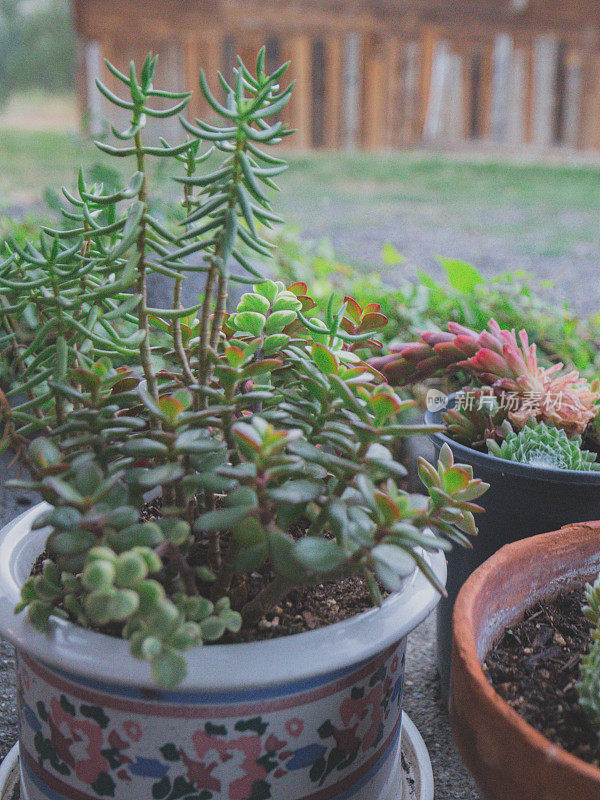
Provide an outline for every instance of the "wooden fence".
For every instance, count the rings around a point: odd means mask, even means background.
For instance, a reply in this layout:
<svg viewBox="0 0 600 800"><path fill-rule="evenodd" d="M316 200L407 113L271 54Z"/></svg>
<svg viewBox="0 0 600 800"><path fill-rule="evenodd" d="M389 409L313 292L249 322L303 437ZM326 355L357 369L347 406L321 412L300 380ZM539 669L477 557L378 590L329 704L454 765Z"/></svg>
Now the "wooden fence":
<svg viewBox="0 0 600 800"><path fill-rule="evenodd" d="M119 123L93 85L97 76L116 88L102 61L106 57L122 68L132 59L140 62L149 49L160 55L157 84L195 91L189 116L210 114L197 89L200 66L213 78L218 69L230 74L236 53L251 62L260 46L265 45L271 66L288 59L292 62L287 78L297 83L293 99L285 115L296 131L289 143L298 148L363 149L407 148L429 143L454 147L470 140L490 140L510 149L529 144L542 148L557 145L579 148L600 148L600 28L588 25L584 13L580 24L551 26L551 18L538 24L447 12L439 20L429 12L393 14L389 7L378 13L355 1L333 11L331 3L301 2L206 0L200 5L182 1L162 8L146 0L128 8L96 0L79 0L76 7L80 46L80 100L90 128L97 131L108 112ZM175 135L172 124L156 124L162 134Z"/></svg>

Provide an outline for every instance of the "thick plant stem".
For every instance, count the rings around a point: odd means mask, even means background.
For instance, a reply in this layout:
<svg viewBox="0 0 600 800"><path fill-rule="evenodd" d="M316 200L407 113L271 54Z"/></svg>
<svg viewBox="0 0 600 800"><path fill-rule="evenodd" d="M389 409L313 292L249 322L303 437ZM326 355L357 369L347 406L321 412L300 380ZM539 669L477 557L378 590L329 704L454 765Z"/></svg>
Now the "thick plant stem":
<svg viewBox="0 0 600 800"><path fill-rule="evenodd" d="M195 383L195 379L190 367L189 361L183 345L180 317L176 317L173 321L173 343L175 352L180 362L185 379L190 384ZM181 308L181 292L183 280L180 278L175 280L173 292L173 300L172 307L175 311ZM186 184L184 187L184 206L188 215L192 212L191 194L190 189ZM190 170L188 170L188 177L190 174Z"/></svg>
<svg viewBox="0 0 600 800"><path fill-rule="evenodd" d="M139 347L141 360L146 380L148 393L156 400L158 400L158 386L156 376L152 365L150 343L150 335L148 322L146 260L146 246L145 241L146 225L145 220L142 220L140 231L137 241L137 249L139 256L138 268L137 292L141 297L138 309L139 328L145 332L145 336ZM144 158L140 131L135 136L135 142L138 171L142 173L144 177L138 193L138 198L146 207L147 201L146 178L144 170Z"/></svg>
<svg viewBox="0 0 600 800"><path fill-rule="evenodd" d="M173 319L173 344L175 352L180 362L185 379L190 384L195 383L195 378L191 370L188 358L183 345L181 326L181 322L179 318ZM175 283L174 287L172 308L175 310L181 309L181 294L182 282L179 278Z"/></svg>
<svg viewBox="0 0 600 800"><path fill-rule="evenodd" d="M230 540L225 556L222 560L222 564L221 573L218 580L213 587L212 596L216 599L230 592L232 579L235 573L235 558L236 552Z"/></svg>
<svg viewBox="0 0 600 800"><path fill-rule="evenodd" d="M291 588L288 582L278 575L251 601L242 608L241 613L244 623L248 625L256 622L285 595L287 591Z"/></svg>
<svg viewBox="0 0 600 800"><path fill-rule="evenodd" d="M213 317L210 341L210 346L213 350L218 346L219 335L226 308L228 282L227 278L220 274L218 278L217 289L216 305Z"/></svg>
<svg viewBox="0 0 600 800"><path fill-rule="evenodd" d="M323 507L313 522L310 529L310 536L320 535L327 521L327 512L325 507ZM353 474L347 471L339 481L331 495L337 498L341 497L347 487L358 473L358 471ZM358 449L356 456L356 463L361 464L367 452L371 442L365 440ZM338 533L335 538L338 544L342 544L342 536Z"/></svg>
<svg viewBox="0 0 600 800"><path fill-rule="evenodd" d="M172 544L168 547L185 586L187 593L192 596L197 596L199 593L197 585L196 585L194 568L190 566L187 560L178 546Z"/></svg>
<svg viewBox="0 0 600 800"><path fill-rule="evenodd" d="M217 267L211 266L207 274L202 310L200 337L198 351L198 382L203 386L207 385L209 376L208 361L208 354L210 330L210 311L212 304Z"/></svg>
<svg viewBox="0 0 600 800"><path fill-rule="evenodd" d="M231 411L224 411L222 417L222 428L225 441L227 445L231 460L234 465L240 463L240 459L233 435L233 416ZM233 396L238 385L236 381L226 393L225 398L226 404L230 404L233 403Z"/></svg>
<svg viewBox="0 0 600 800"><path fill-rule="evenodd" d="M225 313L228 291L228 280L226 272L228 264L224 263L222 271L218 276L216 301L215 310L213 315L210 339L210 347L215 350L218 344L221 327ZM245 149L245 136L239 128L236 140L235 151L233 155L233 180L229 191L228 212L236 208L236 188L242 172L240 161L240 152ZM221 255L222 239L215 249L215 256ZM229 257L224 256L226 263Z"/></svg>
<svg viewBox="0 0 600 800"><path fill-rule="evenodd" d="M217 572L220 571L222 562L221 545L221 538L218 531L210 531L208 538L208 559L212 569Z"/></svg>

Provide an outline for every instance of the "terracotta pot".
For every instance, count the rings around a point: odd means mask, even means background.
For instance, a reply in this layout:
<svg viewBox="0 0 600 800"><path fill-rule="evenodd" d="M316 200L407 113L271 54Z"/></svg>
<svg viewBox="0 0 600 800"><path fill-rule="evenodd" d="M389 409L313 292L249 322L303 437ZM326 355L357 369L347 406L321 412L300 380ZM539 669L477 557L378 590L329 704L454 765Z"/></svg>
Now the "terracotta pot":
<svg viewBox="0 0 600 800"><path fill-rule="evenodd" d="M519 620L529 606L569 590L596 576L600 570L600 521L567 526L558 531L539 535L505 546L475 571L460 591L454 613L451 694L452 723L459 749L486 800L598 800L600 796L600 769L586 763L553 744L529 725L499 696L488 682L480 666L486 655L505 629Z"/></svg>
<svg viewBox="0 0 600 800"><path fill-rule="evenodd" d="M485 508L485 513L477 516L478 536L474 538L470 549L456 547L447 554L448 568L447 595L437 606L437 660L441 681L442 697L447 698L449 689L452 634L452 613L458 592L470 574L503 546L530 536L557 529L568 523L600 519L600 471L580 471L535 467L498 458L458 443L439 432L431 437L437 458L443 444L449 444L457 462L472 465L475 476L491 484L490 489L477 501ZM427 423L442 423L441 412L427 413L425 419Z"/></svg>
<svg viewBox="0 0 600 800"><path fill-rule="evenodd" d="M22 586L45 543L47 531L30 527L44 506L40 504L0 531L0 630L16 647L22 796L30 800L168 800L348 800L391 800L401 795L400 741L406 636L436 605L438 593L417 570L398 593L388 596L381 607L321 629L269 641L195 648L188 653L188 675L174 691L157 690L147 664L132 657L127 643L54 618L50 637L32 628L26 616L13 613ZM425 554L441 583L446 575L443 553ZM421 756L423 775L428 768Z"/></svg>

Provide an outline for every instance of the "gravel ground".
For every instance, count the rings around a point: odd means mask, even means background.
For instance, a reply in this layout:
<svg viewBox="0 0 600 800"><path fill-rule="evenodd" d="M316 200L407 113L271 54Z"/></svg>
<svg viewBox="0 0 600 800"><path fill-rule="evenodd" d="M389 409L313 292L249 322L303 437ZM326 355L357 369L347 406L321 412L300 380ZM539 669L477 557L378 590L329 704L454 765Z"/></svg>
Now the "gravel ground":
<svg viewBox="0 0 600 800"><path fill-rule="evenodd" d="M303 165L292 162L290 172L281 177L282 194L273 201L288 223L297 224L305 236L314 240L330 239L338 256L366 270L377 270L391 285L401 276L414 276L419 269L440 278L443 272L435 257L439 255L470 261L487 277L509 270L525 270L555 283L557 300L571 302L580 313L596 313L600 298L600 229L600 173L598 163L538 162L477 161L477 154L465 153L456 158L443 154L389 156L313 161ZM383 244L391 243L408 261L398 268L385 267L380 259Z"/></svg>
<svg viewBox="0 0 600 800"><path fill-rule="evenodd" d="M561 230L570 223L569 212L553 220L556 226L554 234L549 232L547 219L543 220L544 229L533 235L535 244L518 237L499 234L494 229L508 226L512 213L506 209L474 209L471 230L458 230L454 220L448 221L439 207L421 208L422 216L415 219L414 210L397 203L364 210L358 212L346 203L332 203L324 196L313 211L301 208L297 213L297 220L305 237L314 241L330 239L337 255L348 262L380 273L386 282L392 285L402 278L413 277L421 269L439 280L444 273L436 259L437 255L463 259L473 264L488 278L506 271L524 270L554 284L554 296L561 303L567 300L580 312L586 314L597 313L600 297L600 248L593 242L577 241L568 233L560 243ZM385 267L381 260L382 244L390 242L408 261L400 267ZM486 226L480 218L484 213L491 213Z"/></svg>
<svg viewBox="0 0 600 800"><path fill-rule="evenodd" d="M444 273L436 258L437 255L461 259L475 265L482 274L489 277L508 271L523 270L555 284L554 295L559 302L569 301L577 311L586 314L597 313L600 297L600 248L585 242L572 242L566 245L568 252L533 252L520 246L519 240L512 237L501 237L491 231L457 232L455 225L438 218L435 209L430 223L407 220L401 208L396 207L372 209L362 225L347 225L343 209L339 208L330 215L315 213L314 217L304 219L301 226L305 237L317 241L324 238L330 239L337 254L343 259L380 272L385 281L392 285L402 278L414 278L418 270L423 270L436 279L442 278ZM407 263L399 267L384 267L381 261L381 247L388 241L407 258Z"/></svg>
<svg viewBox="0 0 600 800"><path fill-rule="evenodd" d="M440 697L439 682L435 665L435 613L432 613L409 637L407 650L406 677L404 707L421 734L428 749L431 760L435 785L435 800L480 800L480 795L456 749L450 728L448 712Z"/></svg>

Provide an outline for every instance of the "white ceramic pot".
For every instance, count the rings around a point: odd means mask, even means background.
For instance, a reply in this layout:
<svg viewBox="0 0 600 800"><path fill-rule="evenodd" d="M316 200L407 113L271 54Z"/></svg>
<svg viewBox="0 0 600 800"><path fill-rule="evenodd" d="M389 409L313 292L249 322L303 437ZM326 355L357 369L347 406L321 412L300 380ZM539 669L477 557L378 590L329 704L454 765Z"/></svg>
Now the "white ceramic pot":
<svg viewBox="0 0 600 800"><path fill-rule="evenodd" d="M160 691L154 685L147 665L130 656L127 643L55 619L51 637L35 631L23 615L13 615L20 588L44 546L46 531L31 531L32 522L44 508L43 503L22 515L0 532L0 630L16 646L22 786L28 800L133 800L347 800L387 800L390 777L399 745L406 637L436 604L439 596L422 575L415 571L401 592L387 598L381 609L373 609L326 628L265 642L201 647L188 653L188 677L175 691ZM426 557L441 581L445 581L445 561L441 553Z"/></svg>

